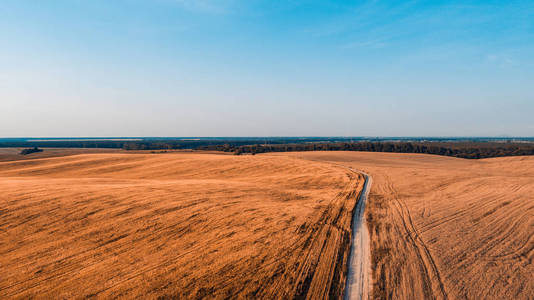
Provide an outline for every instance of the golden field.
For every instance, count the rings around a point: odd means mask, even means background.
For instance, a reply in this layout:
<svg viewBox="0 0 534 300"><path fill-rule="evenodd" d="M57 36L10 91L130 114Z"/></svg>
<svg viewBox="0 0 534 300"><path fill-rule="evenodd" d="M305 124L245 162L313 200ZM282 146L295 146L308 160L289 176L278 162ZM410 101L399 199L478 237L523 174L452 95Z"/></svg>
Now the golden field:
<svg viewBox="0 0 534 300"><path fill-rule="evenodd" d="M97 153L83 154L68 152L69 156L41 157L37 153L33 159L0 161L0 264L3 276L0 285L0 298L145 298L286 298L306 297L310 298L339 297L343 290L350 244L351 218L356 199L364 183L361 176L339 166L289 157L266 156L237 156L218 154L175 153L153 154Z"/></svg>
<svg viewBox="0 0 534 300"><path fill-rule="evenodd" d="M150 299L215 298L341 298L343 291L349 254L352 211L363 185L363 177L348 169L362 170L374 178L366 210L371 242L373 299L534 299L534 174L534 157L515 157L474 160L419 154L348 152L302 152L236 156L213 153L126 153L121 151L86 153L76 150L56 151L33 154L20 161L16 154L6 152L0 165L0 266L4 274L0 283L0 298L146 298Z"/></svg>

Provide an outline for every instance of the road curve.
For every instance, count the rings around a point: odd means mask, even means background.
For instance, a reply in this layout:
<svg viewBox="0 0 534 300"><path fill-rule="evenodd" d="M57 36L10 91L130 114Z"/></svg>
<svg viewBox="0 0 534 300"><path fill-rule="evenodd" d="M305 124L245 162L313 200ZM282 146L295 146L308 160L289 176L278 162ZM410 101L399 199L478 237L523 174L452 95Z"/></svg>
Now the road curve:
<svg viewBox="0 0 534 300"><path fill-rule="evenodd" d="M370 285L370 255L369 234L365 217L365 206L372 183L372 177L365 173L358 171L363 174L365 178L365 183L359 199L357 203L353 217L353 226L351 251L349 261L348 272L344 296L344 300L369 299Z"/></svg>

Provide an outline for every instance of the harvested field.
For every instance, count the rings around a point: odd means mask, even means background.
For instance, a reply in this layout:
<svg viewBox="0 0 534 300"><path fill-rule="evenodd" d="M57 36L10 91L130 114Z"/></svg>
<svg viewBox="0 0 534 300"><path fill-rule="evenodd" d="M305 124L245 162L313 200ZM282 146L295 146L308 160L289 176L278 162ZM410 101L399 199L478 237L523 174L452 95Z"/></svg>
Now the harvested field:
<svg viewBox="0 0 534 300"><path fill-rule="evenodd" d="M0 298L144 298L212 298L245 297L251 298L340 297L343 290L350 244L351 219L357 196L363 185L362 177L344 168L325 163L280 156L239 156L185 153L150 154L95 153L0 162L0 266L3 275L0 281Z"/></svg>
<svg viewBox="0 0 534 300"><path fill-rule="evenodd" d="M373 288L374 298L381 299L534 299L534 206L534 157L514 157L473 160L418 154L368 153L362 152L307 152L299 153L269 154L289 156L349 166L369 173L373 178L373 185L367 205L367 217L370 228L374 284Z"/></svg>

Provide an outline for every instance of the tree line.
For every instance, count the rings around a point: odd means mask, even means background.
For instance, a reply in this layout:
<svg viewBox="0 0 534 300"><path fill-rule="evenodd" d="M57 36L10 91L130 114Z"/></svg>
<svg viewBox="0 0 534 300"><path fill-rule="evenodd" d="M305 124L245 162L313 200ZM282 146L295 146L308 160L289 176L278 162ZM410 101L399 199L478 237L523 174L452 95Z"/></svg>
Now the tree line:
<svg viewBox="0 0 534 300"><path fill-rule="evenodd" d="M379 152L414 153L430 154L448 156L471 159L475 159L508 156L534 155L534 144L530 143L516 143L458 142L442 143L444 142L420 142L416 143L408 142L358 142L356 143L318 143L296 144L264 145L259 144L251 145L234 146L227 144L221 145L203 146L196 148L199 150L209 150L231 152L238 155L243 154L252 154L272 152L316 151L356 151Z"/></svg>
<svg viewBox="0 0 534 300"><path fill-rule="evenodd" d="M273 152L311 151L357 151L380 152L413 153L422 153L474 159L507 156L534 155L534 142L494 141L461 140L455 141L354 141L334 140L342 138L270 138L265 140L258 138L215 138L213 139L193 139L189 140L179 139L149 139L138 141L45 141L0 141L0 147L32 147L77 148L121 148L127 150L162 150L185 149L231 152L235 154L251 154Z"/></svg>

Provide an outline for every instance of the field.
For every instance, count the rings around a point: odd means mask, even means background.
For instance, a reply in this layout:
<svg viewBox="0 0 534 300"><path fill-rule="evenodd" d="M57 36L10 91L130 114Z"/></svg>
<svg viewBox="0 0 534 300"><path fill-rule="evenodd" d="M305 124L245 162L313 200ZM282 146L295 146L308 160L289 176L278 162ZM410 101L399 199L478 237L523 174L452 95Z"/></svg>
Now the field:
<svg viewBox="0 0 534 300"><path fill-rule="evenodd" d="M46 154L31 154L23 160L7 160L15 153L4 153L6 161L0 162L0 266L2 273L0 284L0 298L129 298L160 299L245 297L252 298L339 297L343 290L350 243L351 213L363 184L362 176L345 168L326 163L303 160L290 157L183 153L140 154L108 153L79 154L69 152L67 156L39 157Z"/></svg>
<svg viewBox="0 0 534 300"><path fill-rule="evenodd" d="M366 213L371 233L371 246L374 282L374 297L381 299L534 299L534 293L534 197L534 157L514 157L471 160L419 154L368 153L356 152L308 152L285 154L293 157L350 166L368 173L374 178Z"/></svg>
<svg viewBox="0 0 534 300"><path fill-rule="evenodd" d="M6 161L0 162L0 266L4 274L0 283L0 298L164 298L338 298L343 290L350 244L351 214L363 185L363 178L347 167L367 172L373 179L366 212L370 232L373 296L378 299L534 299L534 157L512 157L472 160L424 154L349 152L299 152L236 156L223 154L122 152L94 153L65 152L65 156L58 150L51 154L36 153L21 160L7 160L15 153L4 153Z"/></svg>

